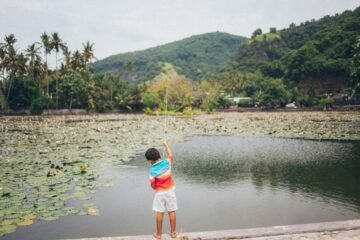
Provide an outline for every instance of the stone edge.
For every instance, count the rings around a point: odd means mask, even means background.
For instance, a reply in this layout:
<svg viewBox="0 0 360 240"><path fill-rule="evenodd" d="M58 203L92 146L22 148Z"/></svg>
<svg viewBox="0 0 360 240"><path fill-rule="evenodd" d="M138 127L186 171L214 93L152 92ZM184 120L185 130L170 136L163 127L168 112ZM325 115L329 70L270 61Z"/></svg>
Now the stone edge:
<svg viewBox="0 0 360 240"><path fill-rule="evenodd" d="M305 224L295 225L277 226L256 228L225 230L216 231L196 232L180 233L178 239L199 239L203 240L208 239L241 239L261 237L279 236L284 235L299 234L319 232L347 231L360 229L360 219L354 220L340 221L332 222L328 222ZM108 237L94 238L87 238L75 239L78 240L128 240L137 239L142 240L155 239L150 235L143 235L141 236ZM162 239L169 239L168 235L164 235ZM63 239L66 240L76 240L74 239Z"/></svg>

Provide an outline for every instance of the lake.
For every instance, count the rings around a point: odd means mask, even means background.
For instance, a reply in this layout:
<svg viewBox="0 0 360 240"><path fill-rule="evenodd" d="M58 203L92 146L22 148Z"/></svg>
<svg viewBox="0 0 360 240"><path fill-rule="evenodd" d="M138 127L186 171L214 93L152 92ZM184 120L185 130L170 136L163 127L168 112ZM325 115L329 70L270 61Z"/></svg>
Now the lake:
<svg viewBox="0 0 360 240"><path fill-rule="evenodd" d="M174 176L179 207L177 228L178 232L218 230L296 224L354 219L360 217L360 141L345 142L303 140L271 137L197 136L184 143L173 143L174 153L176 160L174 167ZM16 232L2 237L0 239L27 239L31 240L113 236L126 235L151 234L155 228L155 215L151 210L153 194L148 181L148 170L150 166L145 160L142 152L128 163L126 168L112 168L106 172L120 177L112 179L112 187L100 187L97 192L90 194L90 198L84 202L95 203L100 210L100 216L81 216L69 215L54 221L37 221L31 226L17 228ZM85 201L70 199L66 205L77 207ZM169 231L168 217L164 217L164 233Z"/></svg>

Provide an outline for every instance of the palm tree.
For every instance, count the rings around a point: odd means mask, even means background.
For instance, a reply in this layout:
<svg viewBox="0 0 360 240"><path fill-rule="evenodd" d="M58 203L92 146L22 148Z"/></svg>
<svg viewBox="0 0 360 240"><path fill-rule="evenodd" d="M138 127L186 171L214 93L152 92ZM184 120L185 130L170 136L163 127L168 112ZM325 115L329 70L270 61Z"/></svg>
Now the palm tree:
<svg viewBox="0 0 360 240"><path fill-rule="evenodd" d="M12 53L13 54L15 50L13 45L14 45L17 40L16 39L14 35L15 34L5 35L4 40L6 42L0 43L0 59L1 57L0 70L1 70L3 74L3 78L6 78L7 74L8 75L11 58L12 56L9 55L9 53Z"/></svg>
<svg viewBox="0 0 360 240"><path fill-rule="evenodd" d="M18 64L22 63L24 62L19 60L24 59L18 55L14 47L14 45L17 41L13 33L9 35L6 35L4 39L5 43L0 43L1 55L1 63L0 65L4 80L8 77L9 77L8 81L8 85L6 88L6 82L4 82L3 90L5 90L2 92L5 92L7 87L7 93L6 102L8 102L8 99L11 91L12 83L18 69ZM21 69L23 69L22 67L21 65Z"/></svg>
<svg viewBox="0 0 360 240"><path fill-rule="evenodd" d="M51 43L52 48L55 52L56 56L55 55L56 65L56 109L58 109L58 97L59 99L58 92L58 52L59 52L61 47L64 46L64 45L57 32L56 32L52 34L52 38Z"/></svg>
<svg viewBox="0 0 360 240"><path fill-rule="evenodd" d="M0 43L0 47L5 49L9 47L9 46L13 46L17 40L14 35L15 34L9 34L11 35L6 35L4 39L5 42L4 43Z"/></svg>
<svg viewBox="0 0 360 240"><path fill-rule="evenodd" d="M31 70L31 75L34 81L36 80L36 76L35 78L36 72L39 72L39 63L41 66L41 58L39 54L40 49L41 48L36 45L39 43L34 43L30 45L29 45L27 49L26 50L26 55L29 59L29 66Z"/></svg>
<svg viewBox="0 0 360 240"><path fill-rule="evenodd" d="M8 55L6 60L7 64L7 68L9 72L9 84L7 96L6 98L6 102L8 102L8 99L11 91L12 83L13 79L18 75L23 75L26 71L26 66L27 58L23 55L25 54L18 54L13 46L9 46L8 49Z"/></svg>
<svg viewBox="0 0 360 240"><path fill-rule="evenodd" d="M94 43L89 44L91 43L88 41L84 44L83 42L83 53L84 63L87 70L89 70L89 66L91 62L91 60L95 58L94 55Z"/></svg>
<svg viewBox="0 0 360 240"><path fill-rule="evenodd" d="M42 45L45 58L45 64L44 68L46 81L47 81L47 95L49 95L49 87L48 74L48 70L47 55L51 53L52 49L52 46L50 37L45 31L41 36Z"/></svg>
<svg viewBox="0 0 360 240"><path fill-rule="evenodd" d="M65 68L66 68L70 66L71 58L71 52L68 47L64 44L61 48L64 58L63 57Z"/></svg>
<svg viewBox="0 0 360 240"><path fill-rule="evenodd" d="M6 56L6 52L4 48L2 47L0 47L0 72L1 74L0 79L0 83L5 77L5 64L4 60ZM1 46L1 42L0 44Z"/></svg>
<svg viewBox="0 0 360 240"><path fill-rule="evenodd" d="M72 69L76 70L78 68L84 66L84 62L85 62L83 58L83 55L77 50L73 53L72 57L71 62Z"/></svg>

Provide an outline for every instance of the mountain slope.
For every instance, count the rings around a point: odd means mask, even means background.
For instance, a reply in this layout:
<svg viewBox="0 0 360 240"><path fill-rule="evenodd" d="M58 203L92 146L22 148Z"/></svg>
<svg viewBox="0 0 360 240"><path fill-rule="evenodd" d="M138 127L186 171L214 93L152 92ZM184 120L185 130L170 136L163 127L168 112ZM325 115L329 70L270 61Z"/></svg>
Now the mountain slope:
<svg viewBox="0 0 360 240"><path fill-rule="evenodd" d="M316 92L335 92L351 86L351 73L354 67L352 63L355 43L360 37L360 6L358 8L352 11L349 10L334 16L325 16L318 20L313 20L302 23L298 26L292 24L287 28L275 33L268 33L259 35L240 46L235 58L234 67L241 71L254 71L259 68L265 76L277 78L283 77L290 82L298 83L303 91L307 91L316 86ZM277 37L268 37L276 33Z"/></svg>
<svg viewBox="0 0 360 240"><path fill-rule="evenodd" d="M121 74L125 79L135 81L142 81L151 80L160 73L166 64L172 64L178 73L194 80L204 79L210 74L216 72L228 65L231 61L240 44L244 42L247 38L220 32L213 32L189 37L182 40L166 44L156 47L140 51L114 55L99 61L94 64L94 69L96 73L111 72L116 72Z"/></svg>

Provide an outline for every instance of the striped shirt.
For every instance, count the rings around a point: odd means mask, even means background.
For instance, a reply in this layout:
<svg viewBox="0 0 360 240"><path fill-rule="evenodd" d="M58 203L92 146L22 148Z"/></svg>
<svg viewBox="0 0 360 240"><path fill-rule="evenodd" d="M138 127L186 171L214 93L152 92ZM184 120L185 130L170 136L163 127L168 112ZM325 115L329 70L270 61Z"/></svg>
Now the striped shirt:
<svg viewBox="0 0 360 240"><path fill-rule="evenodd" d="M171 163L169 159L163 159L165 160L160 160L160 161L153 164L149 172L150 182L151 186L155 191L156 192L164 192L169 191L175 189L175 185L172 177L171 170Z"/></svg>

